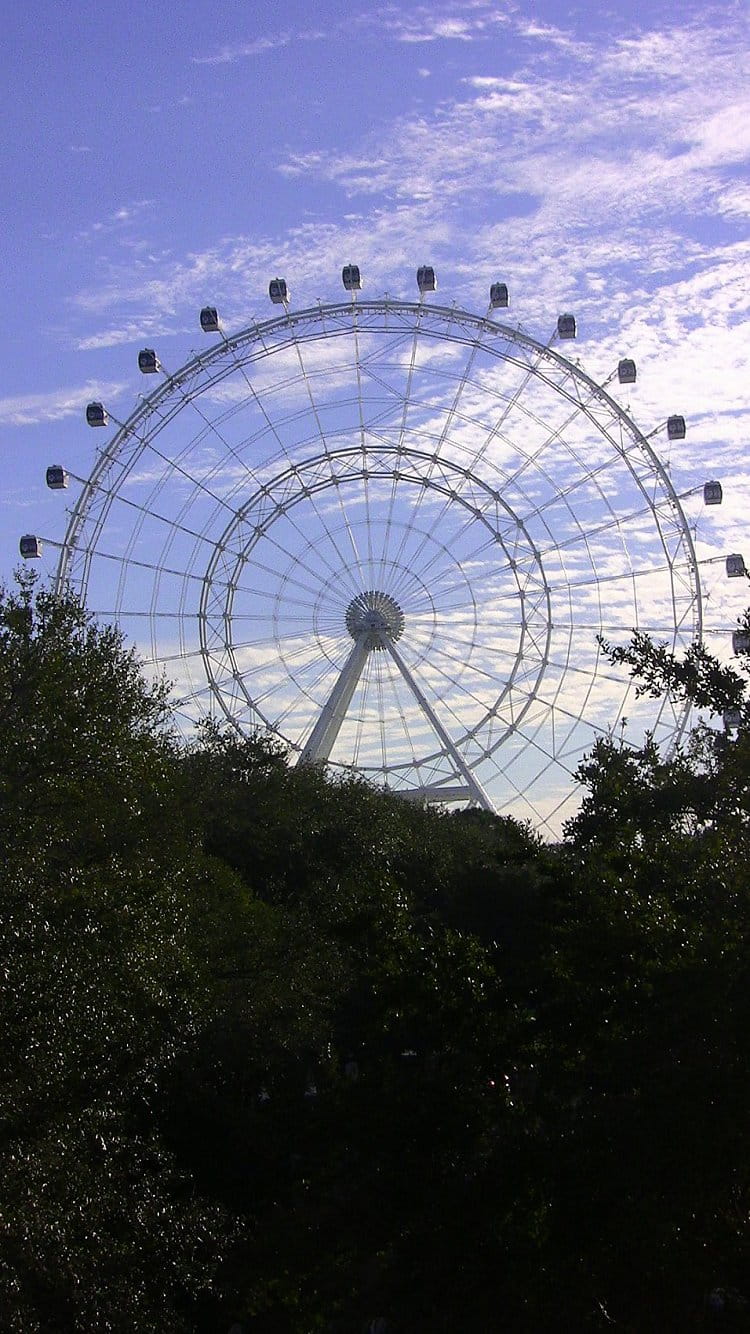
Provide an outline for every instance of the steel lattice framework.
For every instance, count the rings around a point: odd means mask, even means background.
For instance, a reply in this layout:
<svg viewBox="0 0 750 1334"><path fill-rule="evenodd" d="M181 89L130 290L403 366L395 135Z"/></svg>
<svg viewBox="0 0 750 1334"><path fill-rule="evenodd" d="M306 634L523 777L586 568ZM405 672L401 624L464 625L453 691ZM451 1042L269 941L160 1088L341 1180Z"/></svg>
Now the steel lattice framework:
<svg viewBox="0 0 750 1334"><path fill-rule="evenodd" d="M271 728L303 762L325 762L357 770L408 795L471 802L520 815L554 834L575 800L571 774L595 738L627 717L635 741L648 729L667 745L681 736L687 713L668 699L635 701L633 688L602 659L596 636L622 639L643 628L679 652L701 635L701 592L691 534L672 483L650 443L612 393L548 343L490 317L428 303L353 299L282 314L218 341L158 384L105 444L72 512L57 572L58 586L73 585L96 614L116 618L153 666L174 678L178 713L188 729L204 713L217 712L238 729Z"/></svg>

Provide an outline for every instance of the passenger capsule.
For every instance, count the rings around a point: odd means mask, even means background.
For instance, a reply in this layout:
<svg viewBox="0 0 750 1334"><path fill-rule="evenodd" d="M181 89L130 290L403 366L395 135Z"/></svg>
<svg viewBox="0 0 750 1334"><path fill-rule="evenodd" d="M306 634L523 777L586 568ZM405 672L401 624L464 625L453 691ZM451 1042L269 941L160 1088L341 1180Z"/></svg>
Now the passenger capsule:
<svg viewBox="0 0 750 1334"><path fill-rule="evenodd" d="M437 291L437 281L434 268L430 266L421 266L417 272L417 283L420 294Z"/></svg>
<svg viewBox="0 0 750 1334"><path fill-rule="evenodd" d="M703 492L704 504L709 505L716 505L722 503L723 495L722 487L720 482L716 480L710 480L704 484Z"/></svg>
<svg viewBox="0 0 750 1334"><path fill-rule="evenodd" d="M507 308L509 305L509 291L506 283L493 283L490 288L490 304L491 308Z"/></svg>
<svg viewBox="0 0 750 1334"><path fill-rule="evenodd" d="M735 654L750 653L750 631L741 629L733 631L732 638L732 649Z"/></svg>
<svg viewBox="0 0 750 1334"><path fill-rule="evenodd" d="M727 556L725 564L727 576L731 578L736 577L742 577L746 575L746 569L744 559L741 553L734 553Z"/></svg>
<svg viewBox="0 0 750 1334"><path fill-rule="evenodd" d="M275 304L286 304L289 300L289 291L285 279L281 278L274 278L269 285L269 296L271 301Z"/></svg>
<svg viewBox="0 0 750 1334"><path fill-rule="evenodd" d="M558 317L557 324L557 333L560 339L575 339L577 332L575 316L568 314L563 314Z"/></svg>
<svg viewBox="0 0 750 1334"><path fill-rule="evenodd" d="M20 555L25 559L40 558L42 553L42 544L39 538L34 535L28 534L21 537L19 545Z"/></svg>
<svg viewBox="0 0 750 1334"><path fill-rule="evenodd" d="M621 359L618 364L618 380L620 384L631 384L636 382L636 364L634 360L630 359Z"/></svg>
<svg viewBox="0 0 750 1334"><path fill-rule="evenodd" d="M736 729L742 724L742 712L740 708L736 707L730 707L723 712L723 722L726 730Z"/></svg>
<svg viewBox="0 0 750 1334"><path fill-rule="evenodd" d="M350 291L359 291L362 287L361 275L359 266L351 264L347 264L342 271L342 279L345 290Z"/></svg>
<svg viewBox="0 0 750 1334"><path fill-rule="evenodd" d="M677 415L673 415L668 418L667 423L667 432L669 440L677 440L684 439L686 434L686 425L684 417Z"/></svg>
<svg viewBox="0 0 750 1334"><path fill-rule="evenodd" d="M212 333L220 331L220 326L218 312L215 307L207 306L201 309L200 316L200 323L202 331L206 333Z"/></svg>
<svg viewBox="0 0 750 1334"><path fill-rule="evenodd" d="M157 373L161 368L154 349L146 348L139 352L138 357L138 367L141 372L145 374Z"/></svg>
<svg viewBox="0 0 750 1334"><path fill-rule="evenodd" d="M108 415L101 402L95 402L88 403L86 410L86 420L90 427L100 427L107 426L109 421Z"/></svg>
<svg viewBox="0 0 750 1334"><path fill-rule="evenodd" d="M51 465L46 470L46 483L49 489L64 489L68 487L69 481L69 476L65 469L60 465Z"/></svg>

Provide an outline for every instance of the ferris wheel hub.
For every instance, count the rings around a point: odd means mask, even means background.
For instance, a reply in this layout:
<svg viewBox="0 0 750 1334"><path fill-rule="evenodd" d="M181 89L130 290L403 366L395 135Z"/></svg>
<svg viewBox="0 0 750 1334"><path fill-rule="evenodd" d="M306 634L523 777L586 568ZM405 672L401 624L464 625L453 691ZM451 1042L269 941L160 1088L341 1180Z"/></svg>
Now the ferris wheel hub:
<svg viewBox="0 0 750 1334"><path fill-rule="evenodd" d="M352 598L345 615L346 627L352 638L358 641L365 638L367 649L380 649L384 647L383 637L387 636L391 641L397 641L403 632L405 621L404 613L398 603L389 595L378 590L368 590Z"/></svg>

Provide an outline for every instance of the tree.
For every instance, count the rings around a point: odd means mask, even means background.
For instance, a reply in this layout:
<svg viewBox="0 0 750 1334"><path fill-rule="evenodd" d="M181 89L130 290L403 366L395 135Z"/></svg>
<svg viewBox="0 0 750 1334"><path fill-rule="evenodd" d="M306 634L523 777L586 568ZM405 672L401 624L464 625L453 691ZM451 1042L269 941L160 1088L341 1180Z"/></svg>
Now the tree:
<svg viewBox="0 0 750 1334"><path fill-rule="evenodd" d="M189 1295L209 1283L225 1230L217 1208L198 1201L161 1141L154 1111L165 1072L199 1027L210 992L193 931L195 900L213 892L226 873L207 862L191 838L182 811L177 750L169 732L166 685L147 681L116 630L98 627L71 596L55 597L22 575L16 592L0 592L0 853L0 980L3 1026L0 1040L3 1207L0 1234L0 1329L62 1330L190 1328L182 1309Z"/></svg>
<svg viewBox="0 0 750 1334"><path fill-rule="evenodd" d="M242 1296L242 1310L269 1330L310 1330L338 1317L348 1329L383 1308L413 1324L436 1302L450 1322L483 1318L495 1299L475 1281L496 1272L510 1230L525 1234L526 1189L513 1170L513 1198L497 1222L495 1189L499 1175L510 1181L507 1146L517 1143L518 1129L508 1109L507 1075L527 1055L529 1009L515 1000L529 984L528 959L537 946L535 921L537 840L514 822L421 809L355 780L337 780L316 769L290 769L278 748L260 736L244 739L209 727L186 763L207 851L226 862L271 912L261 954L250 936L232 949L228 1000L200 1052L187 1055L168 1115L177 1152L204 1188L246 1219L249 1237L224 1275L227 1290ZM523 884L528 885L528 921L522 919ZM493 1188L483 1203L482 1187L488 1178Z"/></svg>
<svg viewBox="0 0 750 1334"><path fill-rule="evenodd" d="M586 789L579 814L567 825L563 855L569 888L553 925L546 1001L540 1016L546 1049L542 1111L558 1162L551 1214L551 1242L561 1257L568 1237L569 1292L596 1298L613 1323L639 1330L701 1327L705 1295L715 1285L741 1286L750 1248L746 1206L750 1193L750 1161L742 1130L750 1103L748 960L750 949L750 755L746 723L730 733L700 723L683 749L670 757L660 754L651 737L634 749L612 739L599 742L578 772ZM746 680L742 672L722 666L699 644L680 659L640 635L629 646L608 650L613 663L627 664L644 691L670 691L715 714L736 706L746 718Z"/></svg>

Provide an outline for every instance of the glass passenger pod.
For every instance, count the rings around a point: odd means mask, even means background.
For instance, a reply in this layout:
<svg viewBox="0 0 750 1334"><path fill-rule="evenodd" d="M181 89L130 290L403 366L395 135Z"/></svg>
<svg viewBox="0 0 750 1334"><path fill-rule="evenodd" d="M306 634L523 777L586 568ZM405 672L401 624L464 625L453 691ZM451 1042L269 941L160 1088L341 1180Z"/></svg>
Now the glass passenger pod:
<svg viewBox="0 0 750 1334"><path fill-rule="evenodd" d="M732 649L735 654L739 654L750 653L750 631L739 629L733 632L732 637Z"/></svg>
<svg viewBox="0 0 750 1334"><path fill-rule="evenodd" d="M434 268L430 266L421 266L417 271L417 285L420 293L433 292L437 290L437 281Z"/></svg>
<svg viewBox="0 0 750 1334"><path fill-rule="evenodd" d="M619 361L617 371L619 384L631 384L636 382L636 364L634 360L627 358Z"/></svg>
<svg viewBox="0 0 750 1334"><path fill-rule="evenodd" d="M723 712L723 722L726 730L738 728L741 724L742 720L742 712L740 708L736 707L730 707Z"/></svg>
<svg viewBox="0 0 750 1334"><path fill-rule="evenodd" d="M716 505L722 503L723 495L722 487L720 482L716 480L709 480L704 485L703 492L704 504L709 505Z"/></svg>
<svg viewBox="0 0 750 1334"><path fill-rule="evenodd" d="M359 291L362 287L361 275L359 266L351 264L346 264L342 271L342 280L345 290L350 291Z"/></svg>
<svg viewBox="0 0 750 1334"><path fill-rule="evenodd" d="M727 576L731 578L736 577L742 577L746 575L746 569L743 556L739 553L732 553L727 556L725 564Z"/></svg>
<svg viewBox="0 0 750 1334"><path fill-rule="evenodd" d="M274 278L269 285L269 296L271 301L275 304L285 304L289 299L289 291L285 279L281 278Z"/></svg>
<svg viewBox="0 0 750 1334"><path fill-rule="evenodd" d="M490 305L492 309L501 308L507 308L509 305L509 293L508 286L504 283L493 283L490 288Z"/></svg>
<svg viewBox="0 0 750 1334"><path fill-rule="evenodd" d="M667 432L669 440L677 440L684 439L686 434L686 425L684 417L679 415L671 415L667 421Z"/></svg>
<svg viewBox="0 0 750 1334"><path fill-rule="evenodd" d="M558 317L557 324L557 334L560 339L575 339L577 332L576 321L574 316L570 314L563 314Z"/></svg>
<svg viewBox="0 0 750 1334"><path fill-rule="evenodd" d="M160 369L160 365L154 349L146 348L139 352L138 357L138 367L141 372L145 374L157 373Z"/></svg>
<svg viewBox="0 0 750 1334"><path fill-rule="evenodd" d="M69 481L69 476L65 469L60 465L51 465L46 470L46 483L49 489L64 489L68 487Z"/></svg>
<svg viewBox="0 0 750 1334"><path fill-rule="evenodd" d="M21 537L19 544L20 555L25 559L40 558L42 553L42 544L39 538L34 535L28 534Z"/></svg>
<svg viewBox="0 0 750 1334"><path fill-rule="evenodd" d="M108 415L101 402L94 402L88 404L86 408L86 420L89 426L94 427L100 427L107 426L109 421Z"/></svg>
<svg viewBox="0 0 750 1334"><path fill-rule="evenodd" d="M200 310L200 323L202 331L206 333L211 333L218 332L220 327L218 312L216 308L211 306L206 306Z"/></svg>

